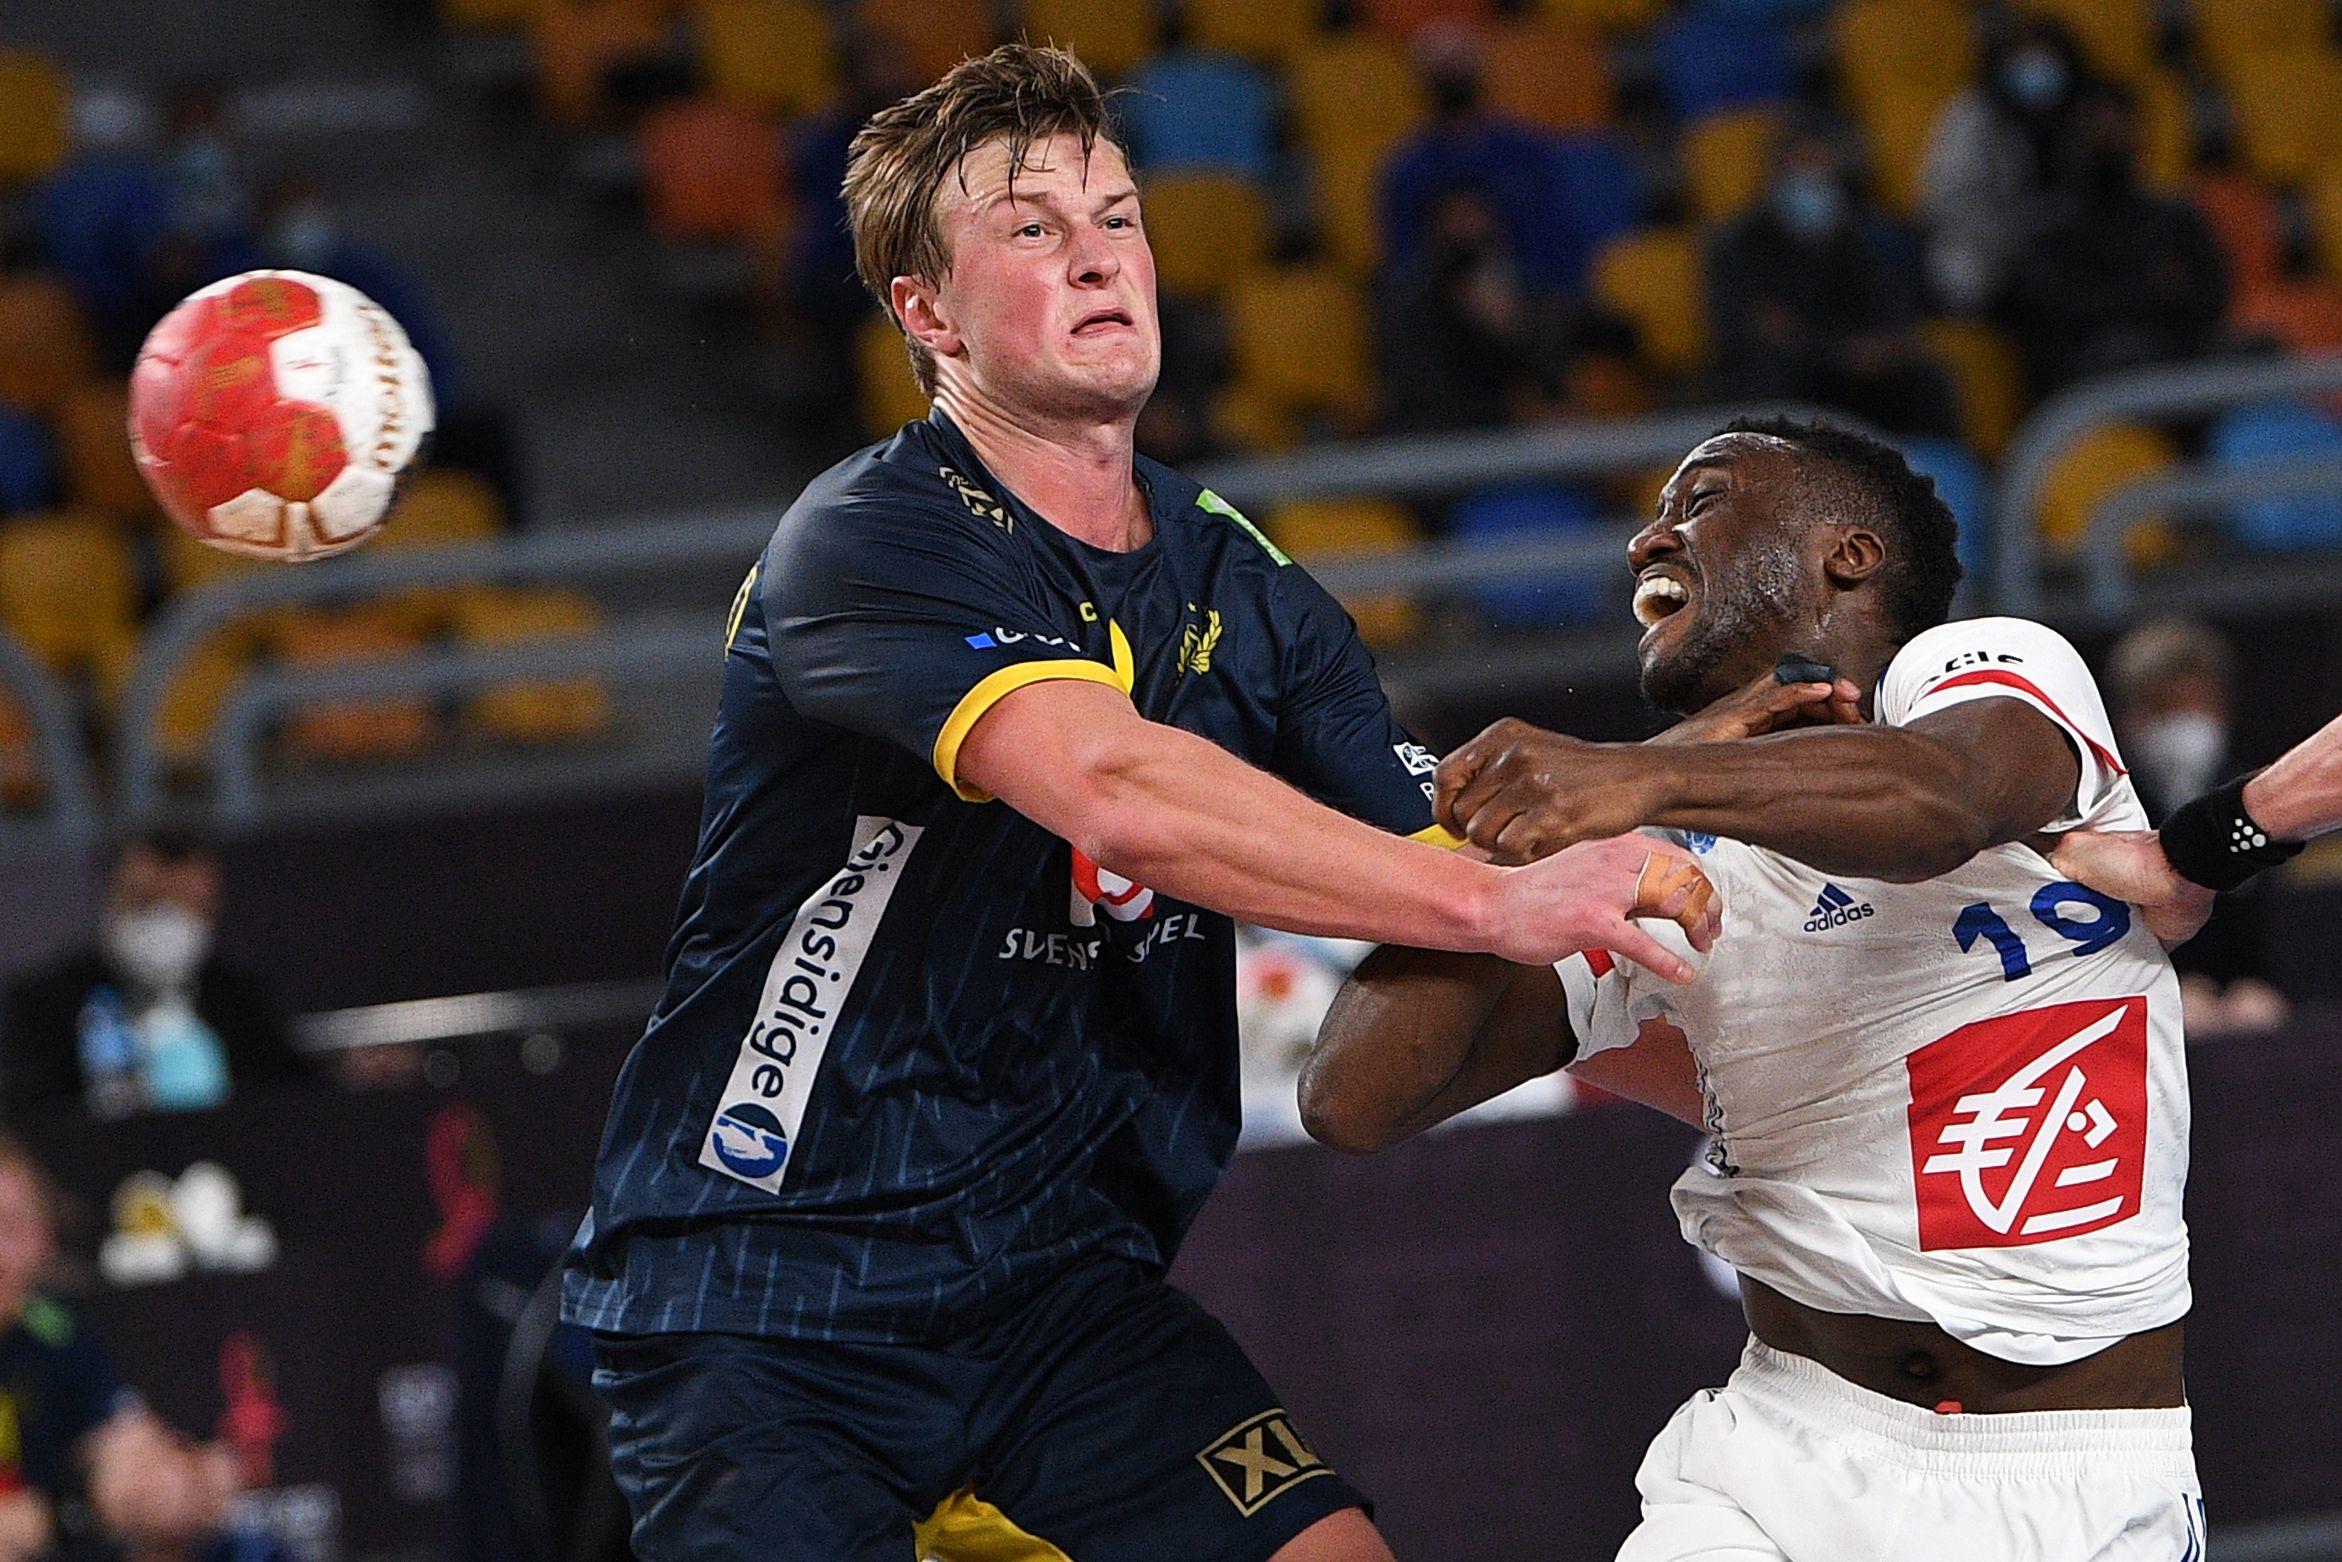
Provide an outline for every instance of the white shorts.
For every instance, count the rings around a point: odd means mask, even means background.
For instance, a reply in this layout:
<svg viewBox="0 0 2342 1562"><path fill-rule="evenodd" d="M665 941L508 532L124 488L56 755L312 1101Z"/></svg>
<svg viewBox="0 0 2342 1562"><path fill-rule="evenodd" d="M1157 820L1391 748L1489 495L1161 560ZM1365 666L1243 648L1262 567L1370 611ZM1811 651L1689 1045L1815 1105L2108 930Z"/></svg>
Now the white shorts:
<svg viewBox="0 0 2342 1562"><path fill-rule="evenodd" d="M1869 1392L1808 1360L1752 1342L1726 1387L1695 1394L1654 1441L1637 1475L1644 1518L1618 1555L1619 1562L2200 1562L2206 1544L2187 1408L1946 1416Z"/></svg>

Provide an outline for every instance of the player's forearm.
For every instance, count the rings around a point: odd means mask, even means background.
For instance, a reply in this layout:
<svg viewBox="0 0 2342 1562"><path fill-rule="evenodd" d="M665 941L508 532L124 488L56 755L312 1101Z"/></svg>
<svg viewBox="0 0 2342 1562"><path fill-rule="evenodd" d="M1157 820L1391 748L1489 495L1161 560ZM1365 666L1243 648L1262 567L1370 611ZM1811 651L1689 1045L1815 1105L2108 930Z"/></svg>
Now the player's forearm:
<svg viewBox="0 0 2342 1562"><path fill-rule="evenodd" d="M1557 998L1535 1003L1534 986L1557 987L1551 972L1517 966L1491 956L1460 955L1388 946L1372 952L1341 988L1322 1023L1316 1048L1305 1065L1298 1086L1302 1121L1311 1136L1337 1150L1361 1154L1387 1147L1566 1062L1567 1033ZM1512 1023L1495 1024L1509 994Z"/></svg>
<svg viewBox="0 0 2342 1562"><path fill-rule="evenodd" d="M1941 741L1904 729L1864 727L1807 730L1727 744L1693 744L1639 752L1651 798L1649 823L1714 834L1781 852L1826 873L1910 883L1949 872L1995 841L1995 822L1965 755Z"/></svg>
<svg viewBox="0 0 2342 1562"><path fill-rule="evenodd" d="M1493 882L1500 871L1354 821L1195 735L1162 724L1142 723L1095 766L1071 838L1100 864L1163 893L1252 922L1293 932L1456 950L1486 949Z"/></svg>
<svg viewBox="0 0 2342 1562"><path fill-rule="evenodd" d="M2250 816L2276 840L2301 843L2342 827L2342 718L2335 719L2248 782L2242 795Z"/></svg>

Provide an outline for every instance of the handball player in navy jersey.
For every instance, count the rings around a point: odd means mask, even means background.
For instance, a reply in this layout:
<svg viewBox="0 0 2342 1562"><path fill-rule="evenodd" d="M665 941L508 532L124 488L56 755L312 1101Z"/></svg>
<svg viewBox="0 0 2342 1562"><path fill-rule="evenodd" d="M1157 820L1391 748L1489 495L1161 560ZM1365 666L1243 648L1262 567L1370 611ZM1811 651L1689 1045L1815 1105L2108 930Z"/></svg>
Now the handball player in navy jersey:
<svg viewBox="0 0 2342 1562"><path fill-rule="evenodd" d="M1675 918L1705 947L1715 926L1689 858L1645 837L1596 841L1515 870L1448 850L1428 798L1434 759L1395 722L1348 616L1230 504L1134 452L1133 431L1160 365L1154 274L1138 191L1094 80L1065 52L1010 44L873 117L854 144L845 189L860 272L900 327L934 412L816 479L789 510L731 606L701 837L667 956L667 990L620 1077L566 1285L565 1316L592 1331L639 1556L809 1562L1078 1558L1080 1562L1370 1562L1390 1556L1364 1508L1226 1332L1163 1276L1234 1148L1240 1123L1231 916L1291 930L1549 962L1591 946L1683 974L1633 915Z"/></svg>

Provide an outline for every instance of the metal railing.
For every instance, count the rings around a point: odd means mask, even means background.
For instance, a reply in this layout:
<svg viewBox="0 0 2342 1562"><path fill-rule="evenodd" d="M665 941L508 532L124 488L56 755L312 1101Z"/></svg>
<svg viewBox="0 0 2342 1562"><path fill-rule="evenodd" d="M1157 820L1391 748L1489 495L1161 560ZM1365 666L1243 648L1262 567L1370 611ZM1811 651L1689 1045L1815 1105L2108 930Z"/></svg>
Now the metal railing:
<svg viewBox="0 0 2342 1562"><path fill-rule="evenodd" d="M2043 546L2038 524L2039 504L2059 458L2089 433L2112 423L2199 415L2260 401L2342 390L2342 355L2159 366L2110 376L2073 387L2048 401L2025 420L2003 454L1997 494L1991 597L1995 611L2027 617L2044 616L2050 594L2043 581Z"/></svg>
<svg viewBox="0 0 2342 1562"><path fill-rule="evenodd" d="M95 839L102 826L101 812L74 703L50 672L11 634L0 628L0 683L18 699L29 718L40 765L43 809L25 818L0 814L0 839L11 846L78 845Z"/></svg>
<svg viewBox="0 0 2342 1562"><path fill-rule="evenodd" d="M505 538L406 553L343 556L300 567L234 576L182 594L166 603L145 638L123 697L115 729L119 809L130 818L146 816L165 798L169 774L158 721L167 693L209 636L238 620L287 606L383 595L408 588L516 581L575 581L633 574L655 574L695 565L735 564L744 571L767 541L779 509L753 506L693 519ZM499 680L495 657L419 658L366 668L383 676L368 688L377 694L447 692L465 685L446 670L458 660L473 668L482 689ZM277 698L268 691L309 676L255 673L263 688L257 703ZM712 665L716 658L714 618L702 620L701 654ZM618 655L618 636L606 632L583 643L612 643L611 656Z"/></svg>

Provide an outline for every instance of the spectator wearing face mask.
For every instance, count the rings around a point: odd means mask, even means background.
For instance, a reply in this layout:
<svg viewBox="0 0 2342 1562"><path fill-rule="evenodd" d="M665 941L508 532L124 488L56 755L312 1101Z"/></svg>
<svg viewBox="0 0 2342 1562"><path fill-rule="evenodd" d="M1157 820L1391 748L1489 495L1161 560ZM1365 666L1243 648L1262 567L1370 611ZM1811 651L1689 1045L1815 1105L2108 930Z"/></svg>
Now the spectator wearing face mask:
<svg viewBox="0 0 2342 1562"><path fill-rule="evenodd" d="M2135 95L2117 83L2092 88L2079 108L2065 187L2056 198L2052 216L2028 242L2011 278L2004 315L2020 343L2034 394L2044 395L2084 378L2143 365L2184 361L2204 354L2213 346L2228 298L2226 263L2200 214L2187 203L2158 196L2143 186L2136 171L2140 129Z"/></svg>
<svg viewBox="0 0 2342 1562"><path fill-rule="evenodd" d="M2231 751L2229 696L2234 657L2219 633L2200 621L2169 619L2144 624L2123 637L2112 652L2109 678L2118 737L2151 822L2159 826L2171 811L2245 768ZM2181 976L2183 1006L2190 1038L2271 1027L2285 1020L2289 1004L2267 978L2261 885L2221 897L2204 930L2172 955Z"/></svg>
<svg viewBox="0 0 2342 1562"><path fill-rule="evenodd" d="M1711 238L1706 263L1717 388L1726 398L1811 400L1843 409L1893 432L1948 437L1957 432L1957 417L1947 378L1916 335L1917 279L1894 260L1894 234L1885 217L1860 198L1829 135L1806 127L1786 132L1775 154L1773 174L1762 201Z"/></svg>
<svg viewBox="0 0 2342 1562"><path fill-rule="evenodd" d="M1567 313L1559 299L1533 289L1519 266L1500 223L1479 191L1461 187L1448 191L1435 211L1427 241L1415 258L1386 278L1377 298L1376 346L1389 426L1396 432L1415 433L1495 426L1529 419L1562 396L1567 368Z"/></svg>
<svg viewBox="0 0 2342 1562"><path fill-rule="evenodd" d="M1959 314L1983 314L1997 302L2014 262L2046 215L2044 202L2061 177L2079 97L2091 81L2073 37L2055 20L2032 17L1997 39L1989 50L1979 82L1944 105L1931 130L1919 178L1920 211L1928 230L1927 265L1929 282L1946 305Z"/></svg>
<svg viewBox="0 0 2342 1562"><path fill-rule="evenodd" d="M219 1105L235 1086L311 1077L262 981L212 948L220 897L219 861L200 841L176 832L155 830L130 839L113 861L100 928L94 941L19 981L8 991L0 1037L0 1098L11 1122L37 1111L77 1105L103 1118L144 1110L192 1110Z"/></svg>

